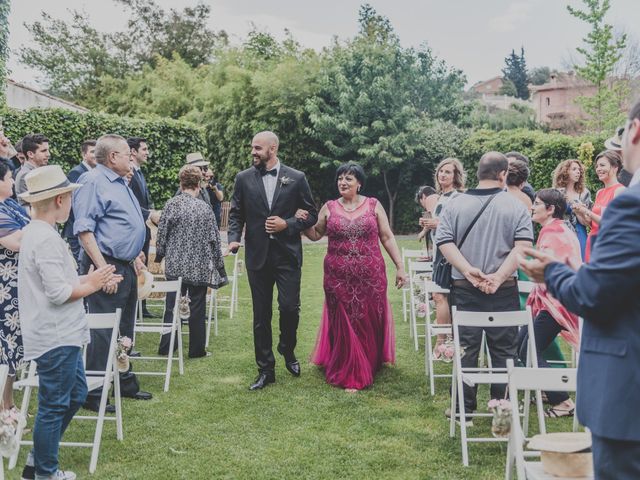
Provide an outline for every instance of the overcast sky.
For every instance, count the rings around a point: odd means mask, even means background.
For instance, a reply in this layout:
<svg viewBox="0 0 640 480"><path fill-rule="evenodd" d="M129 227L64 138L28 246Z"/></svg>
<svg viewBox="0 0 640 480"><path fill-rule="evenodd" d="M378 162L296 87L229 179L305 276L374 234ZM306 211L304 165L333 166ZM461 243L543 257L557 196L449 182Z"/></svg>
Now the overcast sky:
<svg viewBox="0 0 640 480"><path fill-rule="evenodd" d="M582 6L579 0L369 0L376 10L389 18L405 46L429 45L439 58L464 71L470 85L478 81L499 75L506 55L513 49L525 48L525 55L529 68L544 65L559 69L588 31L584 23L569 15L565 5ZM251 22L279 37L287 27L302 45L317 49L327 46L334 35L344 39L351 37L357 32L357 19L360 0L323 0L319 1L297 0L205 0L212 8L210 23L213 29L227 31L235 42L239 42L251 28ZM58 18L69 18L69 9L83 10L100 31L122 30L126 21L123 9L110 0L12 0L10 20L10 47L14 53L23 45L29 45L33 39L23 24L38 19L42 10ZM608 22L638 38L640 34L640 0L611 0ZM36 73L19 64L13 52L9 64L12 79L35 86ZM155 0L161 7L181 9L185 6L195 4L198 0Z"/></svg>

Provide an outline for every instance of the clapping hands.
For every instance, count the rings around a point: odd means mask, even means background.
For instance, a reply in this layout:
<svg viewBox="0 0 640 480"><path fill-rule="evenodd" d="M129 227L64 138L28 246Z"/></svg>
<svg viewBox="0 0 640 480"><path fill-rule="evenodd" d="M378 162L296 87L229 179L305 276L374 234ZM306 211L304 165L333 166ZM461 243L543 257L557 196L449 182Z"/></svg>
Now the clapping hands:
<svg viewBox="0 0 640 480"><path fill-rule="evenodd" d="M92 264L90 267L86 277L86 282L90 284L94 291L102 289L107 293L112 294L117 291L117 285L122 281L123 277L119 274L115 274L115 266L108 264L95 270Z"/></svg>

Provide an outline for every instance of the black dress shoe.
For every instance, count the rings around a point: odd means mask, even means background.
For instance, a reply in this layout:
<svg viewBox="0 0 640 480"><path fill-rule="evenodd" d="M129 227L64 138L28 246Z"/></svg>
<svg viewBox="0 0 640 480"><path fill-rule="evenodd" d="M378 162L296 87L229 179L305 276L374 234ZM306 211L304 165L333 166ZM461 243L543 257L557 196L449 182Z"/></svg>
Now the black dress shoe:
<svg viewBox="0 0 640 480"><path fill-rule="evenodd" d="M157 316L151 312L147 310L146 310L144 311L143 312L143 318L157 318Z"/></svg>
<svg viewBox="0 0 640 480"><path fill-rule="evenodd" d="M128 395L122 394L123 397L131 398L137 400L149 400L153 398L153 396L151 393L143 391L139 390L141 391L139 391L132 395Z"/></svg>
<svg viewBox="0 0 640 480"><path fill-rule="evenodd" d="M278 345L277 350L285 359L285 366L288 371L295 377L299 377L301 373L301 370L299 362L293 353L288 355L284 353L282 349Z"/></svg>
<svg viewBox="0 0 640 480"><path fill-rule="evenodd" d="M262 389L268 385L268 384L275 383L275 375L270 375L266 373L260 373L257 378L255 382L249 386L249 390L253 391Z"/></svg>
<svg viewBox="0 0 640 480"><path fill-rule="evenodd" d="M128 356L131 358L141 357L141 352L132 350L129 354Z"/></svg>
<svg viewBox="0 0 640 480"><path fill-rule="evenodd" d="M301 373L300 363L296 360L295 361L289 362L285 362L285 366L288 371L295 377L299 377Z"/></svg>
<svg viewBox="0 0 640 480"><path fill-rule="evenodd" d="M99 412L99 410L100 402L98 401L88 400L90 401L85 402L83 406L83 408L91 411L98 412ZM115 406L109 403L108 402L105 409L105 413L109 414L117 412Z"/></svg>

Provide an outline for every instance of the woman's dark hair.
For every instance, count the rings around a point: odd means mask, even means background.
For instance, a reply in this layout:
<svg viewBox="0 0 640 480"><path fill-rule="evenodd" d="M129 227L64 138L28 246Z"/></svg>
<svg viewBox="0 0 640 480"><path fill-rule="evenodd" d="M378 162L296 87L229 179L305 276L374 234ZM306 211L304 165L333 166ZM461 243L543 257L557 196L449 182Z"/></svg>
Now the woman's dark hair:
<svg viewBox="0 0 640 480"><path fill-rule="evenodd" d="M366 175L363 168L356 162L351 161L342 164L338 167L336 171L334 183L337 184L338 178L342 175L348 174L352 174L357 180L361 184L361 188L364 188L366 179Z"/></svg>
<svg viewBox="0 0 640 480"><path fill-rule="evenodd" d="M611 166L617 168L618 172L622 169L622 159L621 155L618 151L612 150L604 150L598 154L594 162L594 166L596 165L598 160L603 157L607 159Z"/></svg>
<svg viewBox="0 0 640 480"><path fill-rule="evenodd" d="M421 198L424 197L428 197L437 193L435 188L431 186L420 186L417 192L415 199L416 203L419 203Z"/></svg>
<svg viewBox="0 0 640 480"><path fill-rule="evenodd" d="M0 181L4 181L4 179L8 171L10 171L8 164L4 161L0 161Z"/></svg>
<svg viewBox="0 0 640 480"><path fill-rule="evenodd" d="M540 190L536 194L536 198L543 202L548 209L550 206L554 206L553 218L563 219L563 218L567 208L567 203L564 194L557 189L550 188Z"/></svg>

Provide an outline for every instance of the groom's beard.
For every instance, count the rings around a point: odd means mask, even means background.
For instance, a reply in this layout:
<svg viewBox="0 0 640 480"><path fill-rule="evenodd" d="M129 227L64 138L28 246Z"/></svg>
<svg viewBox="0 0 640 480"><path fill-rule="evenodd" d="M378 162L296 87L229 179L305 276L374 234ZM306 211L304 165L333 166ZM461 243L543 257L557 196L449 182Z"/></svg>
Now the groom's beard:
<svg viewBox="0 0 640 480"><path fill-rule="evenodd" d="M265 174L266 170L266 163L268 162L268 158L258 157L253 157L253 166L263 175Z"/></svg>

